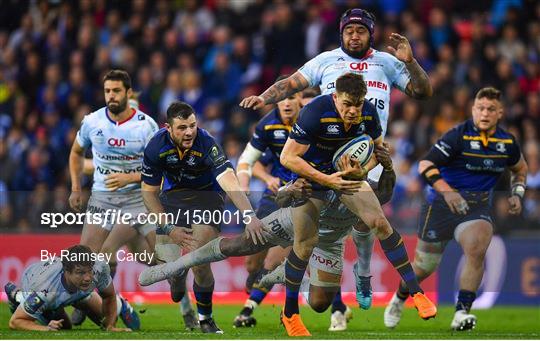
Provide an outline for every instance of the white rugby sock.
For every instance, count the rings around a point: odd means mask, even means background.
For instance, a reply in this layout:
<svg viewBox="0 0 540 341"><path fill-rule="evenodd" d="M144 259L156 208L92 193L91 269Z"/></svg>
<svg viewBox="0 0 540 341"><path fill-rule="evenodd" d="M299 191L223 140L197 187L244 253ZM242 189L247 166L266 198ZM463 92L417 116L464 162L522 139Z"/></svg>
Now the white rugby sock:
<svg viewBox="0 0 540 341"><path fill-rule="evenodd" d="M212 240L203 246L189 253L184 255L173 262L166 264L163 269L165 273L173 274L177 274L181 271L188 269L194 266L200 265L222 260L228 258L220 251L220 241L225 237L219 237Z"/></svg>
<svg viewBox="0 0 540 341"><path fill-rule="evenodd" d="M374 236L371 231L367 232L360 232L353 228L351 233L354 243L356 247L358 258L358 274L361 276L367 277L371 275L370 272L370 264L374 241Z"/></svg>

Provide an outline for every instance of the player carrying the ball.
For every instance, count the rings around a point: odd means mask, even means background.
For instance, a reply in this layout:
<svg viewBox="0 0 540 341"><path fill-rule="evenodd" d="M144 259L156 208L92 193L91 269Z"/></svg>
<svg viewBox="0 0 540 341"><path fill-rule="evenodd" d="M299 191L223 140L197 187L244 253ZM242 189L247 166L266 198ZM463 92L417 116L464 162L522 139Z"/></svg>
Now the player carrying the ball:
<svg viewBox="0 0 540 341"><path fill-rule="evenodd" d="M299 288L311 254L318 241L318 216L325 203L327 190L334 190L344 205L355 214L375 233L388 259L399 273L411 293L420 317L427 319L435 317L437 311L435 306L422 292L411 265L401 236L388 222L377 199L367 181L343 179L346 174L335 169L332 164L332 157L340 146L361 135L367 134L372 137L376 145L382 145L381 129L375 105L365 100L367 89L362 75L347 72L336 80L336 90L333 94L319 96L303 108L284 147L280 159L281 163L296 174L313 182L313 194L305 202L293 208L292 219L294 226L294 244L285 264L286 300L281 319L289 336L307 336L311 335L300 318L298 303ZM354 175L355 179L363 179L369 170L377 164L374 157L364 168L358 162L351 164L358 169Z"/></svg>
<svg viewBox="0 0 540 341"><path fill-rule="evenodd" d="M412 49L407 38L397 33L390 34L389 39L388 53L374 49L374 38L376 19L372 13L355 7L344 12L340 20L339 27L340 47L321 53L308 61L288 78L276 82L260 95L245 97L239 105L246 108L259 109L268 104L274 104L291 95L309 87L319 87L323 95L333 93L336 87L335 81L340 75L350 72L361 74L367 85L366 99L376 107L381 122L383 138L386 134L392 89L396 88L411 98L418 99L429 98L433 92L428 75L414 58ZM374 239L368 228L352 231L359 257L354 267L358 304L363 309L370 309L372 298L372 293L370 281L370 260ZM346 330L346 308L338 294L333 304L330 331ZM374 183L378 181L383 167L377 166L368 175L368 179Z"/></svg>

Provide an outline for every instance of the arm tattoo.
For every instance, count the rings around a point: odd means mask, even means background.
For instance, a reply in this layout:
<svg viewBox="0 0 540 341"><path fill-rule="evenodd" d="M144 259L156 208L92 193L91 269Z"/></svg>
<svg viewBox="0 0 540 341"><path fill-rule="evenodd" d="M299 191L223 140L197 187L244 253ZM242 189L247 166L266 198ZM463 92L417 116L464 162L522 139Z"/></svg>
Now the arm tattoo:
<svg viewBox="0 0 540 341"><path fill-rule="evenodd" d="M406 67L409 72L410 76L410 81L406 88L406 94L411 97L418 99L423 99L431 97L433 91L430 83L429 77L414 58L413 61L409 63L405 63Z"/></svg>
<svg viewBox="0 0 540 341"><path fill-rule="evenodd" d="M291 76L277 82L267 89L261 96L264 100L264 104L274 104L294 94L307 88L309 84L300 73L296 72Z"/></svg>

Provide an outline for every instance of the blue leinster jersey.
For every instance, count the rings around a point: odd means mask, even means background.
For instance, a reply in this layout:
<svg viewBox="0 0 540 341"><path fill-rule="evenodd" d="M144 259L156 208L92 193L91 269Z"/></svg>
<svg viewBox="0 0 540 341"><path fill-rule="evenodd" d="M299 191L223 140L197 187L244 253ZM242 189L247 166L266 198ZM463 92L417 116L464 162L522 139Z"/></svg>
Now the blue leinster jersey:
<svg viewBox="0 0 540 341"><path fill-rule="evenodd" d="M251 146L264 153L268 148L269 152L266 154L268 159L264 160L263 164L272 164L271 175L280 179L282 186L292 179L292 172L280 164L280 158L281 152L290 132L292 127L284 123L280 117L278 109L274 109L262 118L258 123L255 129L255 132L250 141Z"/></svg>
<svg viewBox="0 0 540 341"><path fill-rule="evenodd" d="M364 102L359 122L353 125L346 131L343 121L338 113L333 101L332 95L321 95L314 99L302 109L290 135L296 142L310 146L307 152L303 155L303 159L307 161L311 166L324 173L331 174L335 171L332 165L332 157L336 150L341 146L354 138L363 134L368 134L374 140L381 136L382 130L377 111L373 104L367 101Z"/></svg>
<svg viewBox="0 0 540 341"><path fill-rule="evenodd" d="M162 185L162 192L168 192L174 190L215 191L222 191L216 180L216 176L233 167L221 148L207 131L201 128L197 128L197 135L191 148L183 151L177 148L166 129L162 128L151 139L145 149L142 174L142 181L153 186Z"/></svg>
<svg viewBox="0 0 540 341"><path fill-rule="evenodd" d="M475 192L487 192L491 191L506 168L515 165L520 159L521 154L519 146L515 138L509 133L498 126L493 135L488 136L476 128L472 120L467 121L455 127L444 134L430 150L426 159L435 160L443 179L452 187L460 191ZM435 194L434 190L430 188L432 199Z"/></svg>

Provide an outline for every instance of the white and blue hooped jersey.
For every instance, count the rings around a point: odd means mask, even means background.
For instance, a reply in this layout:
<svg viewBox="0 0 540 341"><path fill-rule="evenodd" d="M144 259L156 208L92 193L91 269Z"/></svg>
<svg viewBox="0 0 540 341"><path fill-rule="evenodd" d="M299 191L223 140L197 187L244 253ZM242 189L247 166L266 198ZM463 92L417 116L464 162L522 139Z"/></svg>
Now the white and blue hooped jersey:
<svg viewBox="0 0 540 341"><path fill-rule="evenodd" d="M96 261L93 268L93 280L88 290L83 291L69 292L66 287L63 268L61 260L58 258L53 261L41 262L35 263L29 266L24 272L22 278L22 292L24 301L21 304L26 313L35 318L43 323L48 323L43 314L48 311L53 311L62 307L68 306L88 296L96 289L101 292L108 287L112 282L109 265L105 262L101 261Z"/></svg>
<svg viewBox="0 0 540 341"><path fill-rule="evenodd" d="M94 169L94 176L93 191L111 191L104 185L107 175L115 173L130 173L141 172L145 145L158 130L158 126L152 118L141 111L132 107L132 116L121 122L115 122L109 117L108 108L104 107L84 117L77 135L77 142L84 148L92 147ZM141 188L139 183L131 183L117 191L129 191Z"/></svg>
<svg viewBox="0 0 540 341"><path fill-rule="evenodd" d="M361 74L363 76L367 86L367 93L366 97L377 109L384 136L386 135L389 113L389 105L391 88L396 87L403 92L410 80L410 76L405 64L390 54L372 49L365 58L361 59L354 58L345 53L340 47L336 49L322 53L310 60L298 70L306 79L311 87L319 86L322 94L329 94L335 92L335 82L337 78L343 74L350 72Z"/></svg>

